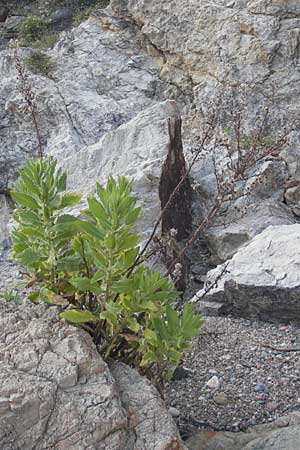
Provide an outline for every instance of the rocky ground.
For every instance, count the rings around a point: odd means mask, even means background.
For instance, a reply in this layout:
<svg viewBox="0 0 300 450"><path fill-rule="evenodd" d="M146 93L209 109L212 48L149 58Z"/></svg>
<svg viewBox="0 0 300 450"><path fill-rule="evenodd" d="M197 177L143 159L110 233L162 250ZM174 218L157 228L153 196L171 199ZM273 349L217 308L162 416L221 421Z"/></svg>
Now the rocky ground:
<svg viewBox="0 0 300 450"><path fill-rule="evenodd" d="M273 422L292 411L300 411L300 329L292 325L278 325L227 317L206 317L202 334L195 342L183 361L184 369L176 372L174 379L166 388L166 400L184 438L195 434L196 430L227 431L243 431L256 425ZM11 258L9 252L3 252L0 256L0 292L14 288L15 284L21 280L20 272Z"/></svg>
<svg viewBox="0 0 300 450"><path fill-rule="evenodd" d="M299 328L291 325L276 325L240 319L209 317L205 321L202 334L193 344L192 348L183 361L183 365L187 370L178 374L178 379L171 382L167 389L167 401L177 419L179 427L183 436L191 435L198 428L202 429L236 431L244 430L254 425L271 422L290 411L300 410L300 339Z"/></svg>

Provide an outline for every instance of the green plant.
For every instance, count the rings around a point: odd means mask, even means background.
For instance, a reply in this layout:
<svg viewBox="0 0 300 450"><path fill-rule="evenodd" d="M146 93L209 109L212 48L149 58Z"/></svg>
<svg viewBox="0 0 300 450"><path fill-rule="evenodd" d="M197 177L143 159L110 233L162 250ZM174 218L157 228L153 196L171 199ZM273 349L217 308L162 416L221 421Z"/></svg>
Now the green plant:
<svg viewBox="0 0 300 450"><path fill-rule="evenodd" d="M36 74L39 74L47 77L51 76L51 72L53 71L55 66L52 59L46 54L40 51L34 51L24 60L25 64L30 71Z"/></svg>
<svg viewBox="0 0 300 450"><path fill-rule="evenodd" d="M66 192L66 174L56 167L56 161L49 159L41 160L29 161L24 168L20 169L20 176L12 193L12 197L20 206L15 213L14 218L18 225L12 232L14 256L18 263L28 268L36 280L41 280L44 286L55 289L59 279L60 265L62 265L65 257L68 252L67 245L72 233L73 227L76 220L73 216L64 213L64 208L75 205L82 196Z"/></svg>
<svg viewBox="0 0 300 450"><path fill-rule="evenodd" d="M59 33L55 32L46 32L37 40L33 43L32 42L32 47L39 50L45 50L51 48L53 48L59 38Z"/></svg>
<svg viewBox="0 0 300 450"><path fill-rule="evenodd" d="M29 46L42 37L45 33L47 31L48 25L46 21L36 16L30 16L25 19L22 23L20 29L20 34L21 42L20 40L21 45Z"/></svg>
<svg viewBox="0 0 300 450"><path fill-rule="evenodd" d="M136 266L135 262L139 251L139 234L133 231L140 213L136 197L132 195L132 183L124 177L108 180L106 187L96 184L97 195L88 198L88 208L82 211L82 218L76 218L64 212L64 208L78 202L80 196L66 192L66 174L56 167L56 162L49 159L28 162L20 172L20 177L12 194L19 206L15 214L16 227L12 234L14 255L18 262L27 267L30 285L36 286L28 298L35 302L42 301L67 307L61 314L64 319L81 325L90 332L104 357L113 357L142 368L143 372L160 384L163 376L170 376L170 366L178 364L183 351L189 347L192 337L198 335L202 316L195 315L191 305L186 305L180 318L173 304L178 295L168 278L146 267L143 260Z"/></svg>
<svg viewBox="0 0 300 450"><path fill-rule="evenodd" d="M20 296L18 291L15 289L11 289L6 291L2 294L4 300L7 302L12 302L16 304L20 304L21 302Z"/></svg>

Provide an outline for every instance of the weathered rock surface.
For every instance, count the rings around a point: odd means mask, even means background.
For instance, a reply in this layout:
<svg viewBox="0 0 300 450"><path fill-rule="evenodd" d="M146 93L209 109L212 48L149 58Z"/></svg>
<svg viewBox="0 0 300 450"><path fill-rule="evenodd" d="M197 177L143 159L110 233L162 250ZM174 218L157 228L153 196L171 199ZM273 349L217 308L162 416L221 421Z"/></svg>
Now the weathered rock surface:
<svg viewBox="0 0 300 450"><path fill-rule="evenodd" d="M149 235L160 211L160 205L158 193L158 188L162 164L167 154L169 139L167 118L176 117L178 113L175 102L171 101L166 101L145 109L145 111L139 113L135 118L120 126L115 130L107 133L94 145L84 147L76 153L68 156L58 153L52 148L49 153L56 156L68 173L70 187L86 196L94 192L96 180L104 184L110 175L124 175L134 180L134 190L138 195L143 206L143 213L139 223L139 228L145 236Z"/></svg>
<svg viewBox="0 0 300 450"><path fill-rule="evenodd" d="M286 416L288 425L280 428L279 420L273 424L254 427L246 432L233 433L229 432L214 432L208 431L200 432L187 441L188 450L298 450L299 446L299 435L300 429L299 420L299 416L292 417Z"/></svg>
<svg viewBox="0 0 300 450"><path fill-rule="evenodd" d="M133 370L123 365L115 364L111 372L97 352L88 334L63 322L58 316L56 309L43 306L23 305L18 307L0 302L0 321L1 325L0 340L0 444L1 450L31 450L36 449L71 450L184 450L175 426L156 390Z"/></svg>
<svg viewBox="0 0 300 450"><path fill-rule="evenodd" d="M247 99L247 114L249 121L258 114L258 107L269 93L274 100L270 126L282 127L282 115L297 114L298 105L296 93L300 83L297 63L298 7L293 4L236 1L232 2L174 1L162 5L158 0L112 0L110 9L96 11L91 19L63 35L53 50L47 52L56 66L50 78L33 76L32 81L37 97L40 125L42 129L46 152L52 154L70 171L72 188L83 188L87 195L98 177L104 180L111 171L135 176L136 190L145 201L146 211L142 227L146 234L157 211L155 207L159 166L164 158L166 133L162 118L176 113L170 107L160 106L161 101L171 97L204 112L209 110L211 100L222 84L232 85L240 81L254 86L252 97ZM282 205L285 182L299 179L299 135L294 131L289 147L279 156L260 163L257 175L264 174L263 182L252 190L250 210L245 216L226 226L211 229L206 235L216 263L232 256L239 247L268 225L287 224L295 220L289 209ZM0 56L0 103L2 107L0 138L0 192L7 192L16 178L16 169L29 157L35 154L36 143L30 119L23 114L23 103L15 87L14 63L9 52L3 51ZM200 187L200 194L210 202L216 187L211 159L205 158L194 169L192 175ZM290 195L284 199L294 213L298 211L294 194L292 201ZM52 12L51 21L63 11ZM192 138L186 135L187 150ZM117 152L122 154L115 165ZM29 53L28 49L23 51L24 56ZM77 4L70 1L70 8ZM260 220L262 208L265 214ZM271 202L262 206L262 202Z"/></svg>
<svg viewBox="0 0 300 450"><path fill-rule="evenodd" d="M192 92L195 109L204 112L209 112L215 94L222 89L242 83L251 87L252 94L246 98L246 121L249 130L260 113L261 106L268 98L272 100L272 113L269 119L270 129L282 129L284 122L291 126L292 120L287 118L299 115L299 106L296 99L300 88L298 43L300 7L295 1L284 2L277 0L245 1L245 0L205 2L196 0L167 2L162 6L160 0L111 0L111 7L118 15L139 25L142 32L152 44L161 51L164 57L160 72L161 78L177 85L185 92ZM252 184L251 211L235 224L208 231L207 236L212 252L216 253L215 260L223 261L232 256L237 249L256 234L254 222L259 222L258 232L269 225L290 224L291 216L280 207L283 200L283 185L288 180L300 180L299 161L299 153L300 143L298 131L290 133L290 145L272 160L262 161L258 168L258 174L263 175L262 183L254 187L255 177L246 187ZM196 165L193 175L199 185L201 194L209 203L217 186L211 161L208 156ZM263 220L259 218L261 201L272 199L274 209L279 212L280 218L266 207ZM231 97L228 109L238 107ZM298 214L298 208L291 204L292 211ZM224 223L232 222L228 216ZM245 206L244 202L239 202L238 206Z"/></svg>
<svg viewBox="0 0 300 450"><path fill-rule="evenodd" d="M106 175L114 169L114 159L117 153L123 157L123 172L131 175L135 174L137 160L140 166L148 166L149 178L154 158L157 177L162 156L166 149L165 144L167 123L164 127L162 121L174 113L175 106L161 109L158 103L165 98L169 87L159 79L159 67L156 61L145 53L141 46L142 37L138 29L126 21L110 15L102 11L80 26L65 34L53 50L48 52L55 66L50 78L36 75L30 76L30 82L35 93L38 111L38 122L45 146L45 153L51 153L70 171L71 185L76 188L94 185L102 167ZM17 175L17 169L27 159L36 153L36 136L29 116L24 113L24 103L16 85L16 76L12 51L6 50L0 53L0 69L1 73L0 90L1 117L0 142L0 193L8 193ZM105 141L99 142L104 135L135 118L141 111L145 112L144 119L143 128L133 131L127 139L126 130L120 130L118 137L108 135ZM75 162L82 160L80 168L90 167L93 162L93 174L84 175L78 170L74 173ZM152 113L145 110L157 105L157 110ZM27 56L30 49L24 49L20 56ZM161 121L160 131L152 122ZM99 161L98 156L105 158L107 165ZM106 144L105 155L103 150L96 150ZM131 159L136 160L131 167L128 163ZM154 155L143 154L145 149ZM134 154L139 145L138 157ZM138 133L139 140L135 138L134 132ZM88 147L100 143L94 148Z"/></svg>
<svg viewBox="0 0 300 450"><path fill-rule="evenodd" d="M300 323L300 304L299 300L300 290L300 275L299 271L300 261L300 224L293 225L271 226L252 239L250 243L239 249L232 259L208 273L205 288L194 297L193 302L201 297L205 290L209 290L203 304L200 300L199 308L209 307L210 301L217 302L219 315L229 313L248 318L279 322L287 322L291 321Z"/></svg>

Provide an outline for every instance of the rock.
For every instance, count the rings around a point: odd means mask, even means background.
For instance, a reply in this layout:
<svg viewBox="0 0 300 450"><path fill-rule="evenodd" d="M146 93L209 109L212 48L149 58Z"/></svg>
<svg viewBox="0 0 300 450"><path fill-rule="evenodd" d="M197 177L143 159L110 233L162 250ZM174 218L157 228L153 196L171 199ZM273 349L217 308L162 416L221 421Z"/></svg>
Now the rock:
<svg viewBox="0 0 300 450"><path fill-rule="evenodd" d="M217 393L213 398L214 402L217 404L221 406L224 406L228 404L229 400L225 393Z"/></svg>
<svg viewBox="0 0 300 450"><path fill-rule="evenodd" d="M104 184L110 175L124 175L134 180L134 191L139 197L143 206L143 213L138 223L139 228L142 232L142 238L149 236L160 211L160 205L158 199L158 186L161 169L161 163L167 153L169 139L167 118L178 115L175 102L168 101L163 103L159 103L152 107L147 108L126 124L119 126L116 130L106 134L94 145L84 148L75 154L61 159L61 155L51 152L68 172L70 181L69 186L73 189L82 193L86 196L95 192L95 180Z"/></svg>
<svg viewBox="0 0 300 450"><path fill-rule="evenodd" d="M180 412L177 408L171 407L169 409L169 413L170 413L172 417L177 418L180 416Z"/></svg>
<svg viewBox="0 0 300 450"><path fill-rule="evenodd" d="M220 387L221 384L219 379L216 375L212 376L206 384L206 385L209 389L216 390Z"/></svg>
<svg viewBox="0 0 300 450"><path fill-rule="evenodd" d="M60 31L64 30L68 28L72 25L73 17L74 13L72 8L68 6L64 6L64 7L58 9L53 12L50 17L49 21L51 28L55 30L56 31Z"/></svg>
<svg viewBox="0 0 300 450"><path fill-rule="evenodd" d="M276 225L288 225L296 222L295 218L289 209L283 204L272 199L268 199L253 204L247 208L245 213L240 219L234 220L234 212L231 216L231 222L226 226L215 226L207 229L205 233L211 253L214 255L213 259L216 264L223 262L232 257L238 250L242 246L247 243L255 236L260 233L269 226Z"/></svg>
<svg viewBox="0 0 300 450"><path fill-rule="evenodd" d="M0 22L5 22L7 18L9 13L9 9L5 6L0 6Z"/></svg>
<svg viewBox="0 0 300 450"><path fill-rule="evenodd" d="M245 450L298 450L299 446L299 440L300 426L291 426L284 429L276 430L268 434L264 437L259 437L253 441L246 445Z"/></svg>
<svg viewBox="0 0 300 450"><path fill-rule="evenodd" d="M53 155L70 171L69 184L76 189L83 187L86 193L91 193L91 188L95 186L99 173L103 173L102 180L106 178L114 166L114 157L121 157L123 166L119 165L119 171L132 177L138 171L139 183L143 184L141 195L152 196L153 206L158 197L153 193L157 187L150 176L159 177L162 160L167 150L167 118L175 114L176 105L160 106L169 87L159 79L159 65L140 48L141 37L138 28L125 21L100 11L98 14L77 28L63 35L55 48L47 53L55 63L55 70L51 79L29 74L37 98L38 122L45 145L45 152ZM23 165L26 160L36 154L36 137L30 118L24 114L24 103L16 85L16 74L11 51L5 50L0 53L0 119L1 123L0 136L0 194L8 192L17 177L17 168ZM110 135L102 143L100 138L132 120L143 111L143 123L137 124L144 127L133 131L127 140L126 129L120 129L118 136ZM79 160L82 170L92 167L94 174L88 173L84 181L82 173L74 166ZM106 148L107 169L104 162L97 160L98 155L103 158L103 145L111 144L115 148ZM20 49L20 58L26 57L29 52L25 49ZM127 164L133 157L134 163L131 167ZM125 152L133 148L127 159ZM153 110L145 111L155 105L157 110ZM137 130L139 140L134 138ZM150 152L144 155L145 149ZM154 209L157 215L157 204ZM137 150L137 145L143 148Z"/></svg>
<svg viewBox="0 0 300 450"><path fill-rule="evenodd" d="M6 19L4 27L6 33L10 34L11 35L17 35L20 29L20 27L25 18L24 16L17 16L11 15Z"/></svg>
<svg viewBox="0 0 300 450"><path fill-rule="evenodd" d="M265 384L263 383L258 383L255 387L255 391L260 392L267 392L268 389L267 388Z"/></svg>
<svg viewBox="0 0 300 450"><path fill-rule="evenodd" d="M268 402L266 405L267 410L271 412L277 411L276 410L279 406L280 405L276 402Z"/></svg>
<svg viewBox="0 0 300 450"><path fill-rule="evenodd" d="M172 377L172 381L178 381L189 378L192 374L194 372L190 369L186 368L182 366L177 366L174 371Z"/></svg>
<svg viewBox="0 0 300 450"><path fill-rule="evenodd" d="M204 290L198 292L192 301L197 301L209 286L213 286L205 297L205 302L216 302L223 305L218 307L218 313L222 315L228 313L246 318L285 323L292 322L300 323L300 308L298 300L300 292L300 281L298 268L300 263L300 224L272 226L266 229L260 234L253 238L249 244L243 247L226 263L209 272Z"/></svg>
<svg viewBox="0 0 300 450"><path fill-rule="evenodd" d="M189 450L243 450L298 450L299 446L298 435L300 428L299 426L290 426L284 429L272 431L268 431L268 424L260 430L255 428L249 432L236 433L203 431L192 437L187 440L187 446Z"/></svg>
<svg viewBox="0 0 300 450"><path fill-rule="evenodd" d="M112 364L111 371L99 355L89 335L82 330L67 324L58 317L56 308L49 308L45 306L23 305L19 307L1 302L0 329L0 412L0 446L2 450L30 449L34 448L59 450L66 449L82 450L86 449L135 450L167 450L171 448L178 450L185 450L175 426L155 388L135 371L120 363Z"/></svg>
<svg viewBox="0 0 300 450"><path fill-rule="evenodd" d="M147 40L149 49L152 45L164 55L160 74L161 78L175 84L192 97L194 107L205 114L210 110L213 97L221 90L223 95L224 86L241 84L252 88L252 95L242 99L242 103L246 104L245 128L249 131L259 115L259 109L269 95L274 99L268 124L272 130L270 138L285 124L291 124L294 117L299 116L299 106L297 100L300 84L297 66L294 62L298 58L297 54L299 29L298 18L299 8L295 2L263 1L231 1L199 2L186 0L169 2L161 11L159 0L112 0L110 6L116 14L138 24ZM290 133L290 143L276 155L276 150L272 157L261 161L257 164L261 183L254 185L258 177L252 174L246 186L252 188L250 211L240 221L230 214L227 218L230 225L209 230L206 234L212 252L215 257L214 262L219 263L233 256L237 249L252 238L257 233L269 225L275 225L293 223L294 219L287 208L282 207L283 185L288 178L300 178L299 154L300 136L298 129ZM192 174L198 184L202 197L198 203L211 202L216 188L216 182L211 158L205 157L193 169ZM188 121L186 142L191 145L190 131L197 135L197 128ZM232 96L228 100L227 110L238 107ZM272 198L270 206L260 204ZM282 76L286 80L286 84L281 84ZM298 210L291 208L295 214L299 214Z"/></svg>

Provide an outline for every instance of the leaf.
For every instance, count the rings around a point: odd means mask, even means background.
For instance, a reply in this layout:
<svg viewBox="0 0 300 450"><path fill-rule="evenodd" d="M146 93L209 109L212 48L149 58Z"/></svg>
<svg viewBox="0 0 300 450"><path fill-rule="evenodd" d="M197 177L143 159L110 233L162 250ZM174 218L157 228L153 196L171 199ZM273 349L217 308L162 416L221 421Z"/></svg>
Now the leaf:
<svg viewBox="0 0 300 450"><path fill-rule="evenodd" d="M28 248L23 251L17 255L17 258L20 263L25 266L32 267L38 267L40 264L40 260L41 258L39 254L32 249Z"/></svg>
<svg viewBox="0 0 300 450"><path fill-rule="evenodd" d="M136 333L138 333L140 329L140 325L137 321L135 317L130 317L129 319L128 317L127 324L128 328Z"/></svg>
<svg viewBox="0 0 300 450"><path fill-rule="evenodd" d="M128 214L127 214L125 222L127 226L128 225L135 224L140 215L141 211L141 207L138 207L134 209Z"/></svg>
<svg viewBox="0 0 300 450"><path fill-rule="evenodd" d="M107 215L101 204L93 197L89 197L88 200L89 209L90 211L96 219L97 219L103 224L108 225L109 223L107 219Z"/></svg>
<svg viewBox="0 0 300 450"><path fill-rule="evenodd" d="M116 243L116 241L115 237L113 233L111 233L107 235L104 240L104 244L107 249L111 250L115 247Z"/></svg>
<svg viewBox="0 0 300 450"><path fill-rule="evenodd" d="M78 225L80 230L86 233L90 236L92 237L100 240L103 241L105 237L104 233L101 232L96 225L90 222L81 220L82 221L78 221Z"/></svg>
<svg viewBox="0 0 300 450"><path fill-rule="evenodd" d="M112 324L112 325L116 326L118 323L118 318L116 314L112 312L108 311L103 311L102 313L101 311L100 317L101 319L106 320Z"/></svg>
<svg viewBox="0 0 300 450"><path fill-rule="evenodd" d="M73 206L77 204L81 199L83 197L79 194L75 194L70 192L68 192L64 194L63 195L61 203L61 208L63 208Z"/></svg>
<svg viewBox="0 0 300 450"><path fill-rule="evenodd" d="M11 194L14 200L18 203L25 207L36 210L40 208L39 204L37 202L34 198L27 194L19 192L15 190L13 190Z"/></svg>
<svg viewBox="0 0 300 450"><path fill-rule="evenodd" d="M179 323L179 319L177 311L174 309L169 305L168 304L166 308L166 312L168 323L168 329L171 336L175 336L176 334L178 335L180 330Z"/></svg>
<svg viewBox="0 0 300 450"><path fill-rule="evenodd" d="M69 305L69 302L60 295L59 295L52 291L44 287L40 291L40 300L44 302L52 305L67 306Z"/></svg>
<svg viewBox="0 0 300 450"><path fill-rule="evenodd" d="M59 271L70 272L74 272L79 271L82 265L82 260L79 256L71 255L66 255L68 256L61 257L57 262L57 270Z"/></svg>
<svg viewBox="0 0 300 450"><path fill-rule="evenodd" d="M78 291L86 292L90 291L99 294L102 292L101 288L95 283L92 282L89 278L85 277L77 277L79 278L74 278L70 279L70 284L76 288L74 289L80 290Z"/></svg>
<svg viewBox="0 0 300 450"><path fill-rule="evenodd" d="M86 310L85 311L81 311L73 309L71 309L71 310L60 313L60 317L61 317L66 320L73 323L79 323L77 324L89 322L94 322L99 320L99 317Z"/></svg>

